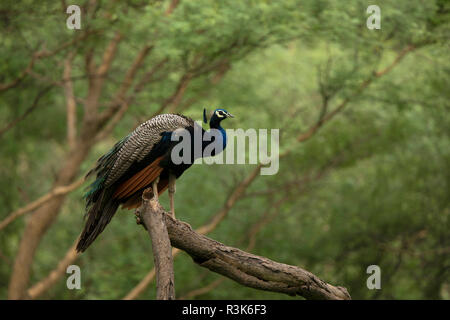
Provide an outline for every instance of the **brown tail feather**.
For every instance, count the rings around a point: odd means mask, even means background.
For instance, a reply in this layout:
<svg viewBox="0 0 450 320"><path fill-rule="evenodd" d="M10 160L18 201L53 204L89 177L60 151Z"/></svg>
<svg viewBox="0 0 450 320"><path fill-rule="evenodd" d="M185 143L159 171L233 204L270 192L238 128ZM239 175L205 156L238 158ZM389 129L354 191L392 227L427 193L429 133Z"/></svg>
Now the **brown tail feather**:
<svg viewBox="0 0 450 320"><path fill-rule="evenodd" d="M127 198L140 189L149 184L158 177L161 173L163 169L159 165L159 164L163 157L160 157L143 169L135 174L130 178L121 184L116 190L113 195L114 198L121 199Z"/></svg>
<svg viewBox="0 0 450 320"><path fill-rule="evenodd" d="M142 201L142 192L138 192L129 199L124 203L123 202L122 207L123 209L127 209L129 210L137 208L141 205ZM160 180L158 184L158 194L160 195L167 189L168 185L168 179Z"/></svg>
<svg viewBox="0 0 450 320"><path fill-rule="evenodd" d="M160 157L124 182L115 189L106 189L102 191L98 198L89 210L87 220L83 231L78 242L77 247L77 252L84 252L92 243L104 229L115 213L120 204L121 200L133 196L125 202L121 207L131 209L140 206L141 202L141 194L143 193L138 191L151 184L161 173L164 169L158 165L164 157ZM168 183L167 178L158 183L158 193L162 194L167 187Z"/></svg>

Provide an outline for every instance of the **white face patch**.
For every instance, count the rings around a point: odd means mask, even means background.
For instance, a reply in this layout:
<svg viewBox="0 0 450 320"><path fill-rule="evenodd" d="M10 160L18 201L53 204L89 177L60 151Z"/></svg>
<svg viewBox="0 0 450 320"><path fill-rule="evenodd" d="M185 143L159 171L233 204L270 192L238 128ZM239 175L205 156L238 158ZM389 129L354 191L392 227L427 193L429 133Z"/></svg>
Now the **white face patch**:
<svg viewBox="0 0 450 320"><path fill-rule="evenodd" d="M215 114L220 118L224 117L226 115L220 113L224 113L221 111L216 111Z"/></svg>

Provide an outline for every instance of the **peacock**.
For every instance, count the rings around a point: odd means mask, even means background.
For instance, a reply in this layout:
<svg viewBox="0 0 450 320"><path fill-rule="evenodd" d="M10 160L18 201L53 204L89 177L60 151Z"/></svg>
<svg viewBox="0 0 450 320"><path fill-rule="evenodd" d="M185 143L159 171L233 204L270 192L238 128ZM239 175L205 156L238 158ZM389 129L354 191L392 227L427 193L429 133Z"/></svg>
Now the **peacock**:
<svg viewBox="0 0 450 320"><path fill-rule="evenodd" d="M224 109L216 109L212 114L209 121L210 130L206 131L192 119L180 114L164 114L158 115L139 125L134 131L118 142L104 155L98 159L94 168L87 173L86 178L96 175L96 180L89 186L85 195L86 205L86 222L77 244L77 252L84 252L100 234L111 220L118 208L132 209L141 206L142 192L156 181L158 196L168 189L171 214L175 217L174 201L175 187L175 182L193 163L197 158L205 156L203 152L207 148L211 149L212 144L216 144L209 155L214 156L225 149L227 142L226 132L221 126L221 121L234 116ZM173 161L172 151L182 140L173 138L181 129L188 133L191 140L189 144L191 149L185 155L189 157L189 161ZM201 152L196 152L195 137L201 137ZM206 109L203 113L203 121L207 123ZM182 150L181 155L187 150Z"/></svg>

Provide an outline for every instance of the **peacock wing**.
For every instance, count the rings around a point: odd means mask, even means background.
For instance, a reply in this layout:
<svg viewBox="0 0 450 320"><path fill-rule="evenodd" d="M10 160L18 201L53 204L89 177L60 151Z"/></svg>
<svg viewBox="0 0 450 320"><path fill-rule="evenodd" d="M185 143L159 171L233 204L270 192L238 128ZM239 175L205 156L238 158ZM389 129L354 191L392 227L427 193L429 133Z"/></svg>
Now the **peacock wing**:
<svg viewBox="0 0 450 320"><path fill-rule="evenodd" d="M133 131L117 152L117 156L107 176L105 183L105 187L111 186L115 182L122 177L133 164L141 161L150 153L153 148L161 139L164 132L171 132L177 129L192 126L194 122L193 120L184 116L173 114L162 114L164 115L159 115L143 123Z"/></svg>

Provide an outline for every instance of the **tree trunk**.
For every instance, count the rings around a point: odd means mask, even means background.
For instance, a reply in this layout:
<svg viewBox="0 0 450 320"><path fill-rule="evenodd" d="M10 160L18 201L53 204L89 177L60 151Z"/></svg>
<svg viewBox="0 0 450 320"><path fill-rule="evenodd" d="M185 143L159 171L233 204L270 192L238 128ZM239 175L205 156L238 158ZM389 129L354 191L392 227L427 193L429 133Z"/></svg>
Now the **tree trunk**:
<svg viewBox="0 0 450 320"><path fill-rule="evenodd" d="M50 225L52 224L65 200L65 195L57 196L43 205L32 214L27 221L26 225L15 260L8 291L8 299L23 299L27 298L25 293L29 282L31 268L35 253L43 236ZM82 142L78 141L77 147L67 154L63 165L58 173L55 181L53 187L63 186L68 184L73 181L77 174L80 166L86 157L92 145L89 141Z"/></svg>

